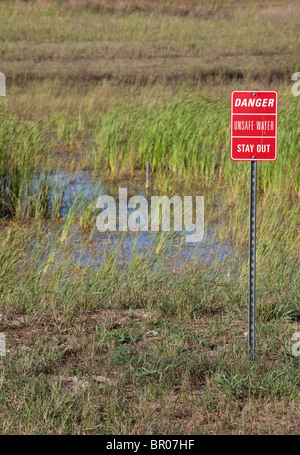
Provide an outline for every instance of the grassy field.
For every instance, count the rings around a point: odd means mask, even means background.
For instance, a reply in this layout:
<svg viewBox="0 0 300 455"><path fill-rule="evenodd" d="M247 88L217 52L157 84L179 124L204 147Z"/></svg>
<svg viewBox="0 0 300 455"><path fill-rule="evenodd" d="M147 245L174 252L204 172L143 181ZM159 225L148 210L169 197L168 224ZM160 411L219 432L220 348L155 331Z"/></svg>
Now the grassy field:
<svg viewBox="0 0 300 455"><path fill-rule="evenodd" d="M299 2L209 1L71 1L41 2L0 2L0 71L6 74L7 96L0 99L0 331L6 335L7 355L0 358L0 433L7 434L299 434L300 360L292 355L292 335L300 331L299 286L299 153L300 149L299 98L291 95L291 75L300 69ZM104 249L104 259L98 267L83 266L76 258L77 249L95 248L95 221L88 208L80 214L75 205L63 219L63 199L52 173L74 173L92 169L96 177L118 187L120 182L130 185L144 176L146 161L151 163L153 192L173 195L176 190L206 196L205 227L214 229L213 241L225 241L233 250L233 255L207 263L196 257L177 266L175 255L167 254L167 245L159 237L146 254L136 251L130 261L120 262L121 241L113 250L105 250L105 238L98 237L99 246ZM247 354L247 298L248 263L245 249L248 241L248 163L230 162L230 93L232 89L277 89L279 94L278 161L258 164L257 327L257 361L249 362Z"/></svg>
<svg viewBox="0 0 300 455"><path fill-rule="evenodd" d="M122 83L143 85L160 81L168 83L189 82L194 83L217 78L221 80L248 78L265 82L283 80L290 80L290 72L298 64L300 40L298 32L300 16L298 2L278 3L226 2L195 2L200 7L193 13L190 2L170 2L163 15L156 10L160 2L148 2L148 12L143 8L132 8L131 15L122 10L122 5L135 2L115 2L115 13L104 7L98 15L92 8L84 8L83 1L80 8L72 9L72 2L60 2L50 5L43 1L40 7L29 4L24 7L3 3L0 8L2 23L0 35L2 68L9 78L23 84L27 81L58 76L68 81L95 81L108 80L118 84ZM191 14L172 14L171 4L177 8L190 6Z"/></svg>

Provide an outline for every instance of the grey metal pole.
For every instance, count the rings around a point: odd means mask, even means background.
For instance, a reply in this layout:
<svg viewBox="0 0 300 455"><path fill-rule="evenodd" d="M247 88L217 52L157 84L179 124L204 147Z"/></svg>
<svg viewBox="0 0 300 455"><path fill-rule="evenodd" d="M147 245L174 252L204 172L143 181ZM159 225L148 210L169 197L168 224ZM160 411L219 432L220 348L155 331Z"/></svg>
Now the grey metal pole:
<svg viewBox="0 0 300 455"><path fill-rule="evenodd" d="M248 329L249 351L249 358L255 361L255 301L256 279L256 202L257 180L257 161L250 161L250 206L249 229L249 291L248 308L249 312L248 319Z"/></svg>

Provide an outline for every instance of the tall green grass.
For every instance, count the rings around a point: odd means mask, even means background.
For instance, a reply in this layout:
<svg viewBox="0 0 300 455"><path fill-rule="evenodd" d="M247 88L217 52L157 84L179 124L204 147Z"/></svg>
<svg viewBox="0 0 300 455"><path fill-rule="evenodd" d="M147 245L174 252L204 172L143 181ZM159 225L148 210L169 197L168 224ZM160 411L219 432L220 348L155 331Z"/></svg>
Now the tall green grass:
<svg viewBox="0 0 300 455"><path fill-rule="evenodd" d="M38 179L34 179L34 175L44 154L45 144L43 137L43 129L41 123L25 121L20 122L11 116L7 116L4 112L0 112L0 212L2 216L11 215L21 217L32 213L44 215L47 211L48 199L48 189L47 184L44 178Z"/></svg>
<svg viewBox="0 0 300 455"><path fill-rule="evenodd" d="M222 181L236 187L242 186L241 192L247 190L246 183L249 170L246 162L230 162L230 108L228 103L207 98L201 95L188 99L180 95L164 102L155 102L149 106L140 105L138 101L120 102L113 106L103 118L100 128L95 134L94 158L96 167L104 165L114 173L125 168L135 169L145 167L147 161L150 161L152 170L168 175L175 173L191 178L201 178L210 184ZM268 189L299 192L299 172L300 126L296 119L298 114L298 100L294 100L280 110L278 130L279 137L277 162L263 163L259 165L259 183L264 192Z"/></svg>

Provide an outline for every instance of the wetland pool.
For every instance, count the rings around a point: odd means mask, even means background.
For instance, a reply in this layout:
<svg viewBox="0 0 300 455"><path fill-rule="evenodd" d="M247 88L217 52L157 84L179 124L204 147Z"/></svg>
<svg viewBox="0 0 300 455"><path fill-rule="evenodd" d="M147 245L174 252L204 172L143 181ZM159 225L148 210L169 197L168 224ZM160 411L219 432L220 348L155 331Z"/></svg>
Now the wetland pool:
<svg viewBox="0 0 300 455"><path fill-rule="evenodd" d="M97 176L92 170L82 170L74 173L63 171L48 173L46 177L41 174L37 175L35 179L47 178L51 187L50 202L50 213L57 205L57 201L60 200L60 215L62 219L60 223L49 221L44 223L45 236L49 236L49 239L63 239L61 250L62 258L67 254L72 257L74 264L86 267L98 267L111 252L117 253L120 263L130 261L134 255L148 255L154 260L164 257L169 262L173 263L174 268L179 267L192 260L210 265L217 260L220 264L229 259L239 260L239 256L233 244L218 237L215 230L216 222L205 221L204 237L201 242L193 243L186 243L184 233L151 232L150 230L146 232L99 232L96 227L95 215L87 229L83 229L78 221L86 207L94 207L96 201L99 196L110 195L117 200L119 187L127 187L129 199L132 195L141 195L148 199L152 189L146 190L144 178L139 177L114 181ZM183 194L179 186L176 190L176 194ZM200 194L193 191L192 196ZM51 242L47 251L51 250Z"/></svg>

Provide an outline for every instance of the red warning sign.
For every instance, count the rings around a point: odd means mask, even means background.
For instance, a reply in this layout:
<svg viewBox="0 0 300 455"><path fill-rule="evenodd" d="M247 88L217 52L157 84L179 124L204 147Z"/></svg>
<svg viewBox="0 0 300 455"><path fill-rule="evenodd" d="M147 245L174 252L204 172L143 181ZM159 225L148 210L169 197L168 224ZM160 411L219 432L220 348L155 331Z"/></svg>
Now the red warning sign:
<svg viewBox="0 0 300 455"><path fill-rule="evenodd" d="M233 91L231 94L231 160L261 161L275 161L277 158L277 91Z"/></svg>

